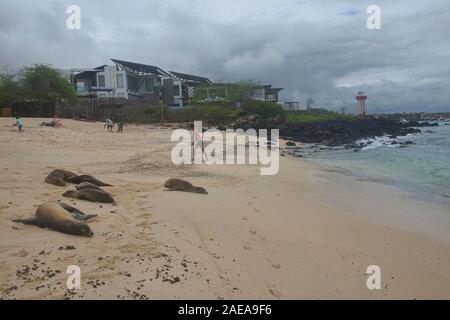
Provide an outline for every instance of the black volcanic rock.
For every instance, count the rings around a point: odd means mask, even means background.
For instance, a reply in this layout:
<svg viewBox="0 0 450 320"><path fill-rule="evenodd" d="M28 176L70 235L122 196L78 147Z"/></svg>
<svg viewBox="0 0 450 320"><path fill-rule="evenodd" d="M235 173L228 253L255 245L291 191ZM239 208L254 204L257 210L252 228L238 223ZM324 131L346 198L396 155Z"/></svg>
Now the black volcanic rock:
<svg viewBox="0 0 450 320"><path fill-rule="evenodd" d="M298 141L306 143L321 143L330 146L336 146L349 145L345 148L360 148L363 146L354 145L355 141L365 138L373 138L386 135L395 136L404 136L411 133L420 133L421 129L413 128L417 123L411 123L403 124L397 121L378 119L362 119L355 121L334 121L311 123L287 123L277 126L280 130L280 136L294 141Z"/></svg>

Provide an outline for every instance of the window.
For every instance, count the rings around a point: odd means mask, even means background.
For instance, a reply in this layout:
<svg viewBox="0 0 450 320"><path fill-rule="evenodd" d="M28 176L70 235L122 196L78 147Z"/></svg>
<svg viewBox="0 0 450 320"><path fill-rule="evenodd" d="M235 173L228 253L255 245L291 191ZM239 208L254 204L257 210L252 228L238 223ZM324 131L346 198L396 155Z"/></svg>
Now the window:
<svg viewBox="0 0 450 320"><path fill-rule="evenodd" d="M105 75L98 75L98 86L101 87L105 87Z"/></svg>
<svg viewBox="0 0 450 320"><path fill-rule="evenodd" d="M119 98L125 98L125 93L120 92L122 93L118 93L115 95Z"/></svg>
<svg viewBox="0 0 450 320"><path fill-rule="evenodd" d="M84 81L77 81L76 86L77 87L76 90L80 92L84 91L86 90L86 86Z"/></svg>
<svg viewBox="0 0 450 320"><path fill-rule="evenodd" d="M129 76L127 76L127 83L128 81L127 87L129 91L133 91L136 92L137 90L137 78Z"/></svg>
<svg viewBox="0 0 450 320"><path fill-rule="evenodd" d="M266 95L266 101L276 101L276 97L275 94L271 93L270 93Z"/></svg>
<svg viewBox="0 0 450 320"><path fill-rule="evenodd" d="M124 75L122 74L117 74L117 88L124 88Z"/></svg>
<svg viewBox="0 0 450 320"><path fill-rule="evenodd" d="M146 90L146 92L152 92L153 90L153 81L151 80L154 80L149 78L145 80Z"/></svg>

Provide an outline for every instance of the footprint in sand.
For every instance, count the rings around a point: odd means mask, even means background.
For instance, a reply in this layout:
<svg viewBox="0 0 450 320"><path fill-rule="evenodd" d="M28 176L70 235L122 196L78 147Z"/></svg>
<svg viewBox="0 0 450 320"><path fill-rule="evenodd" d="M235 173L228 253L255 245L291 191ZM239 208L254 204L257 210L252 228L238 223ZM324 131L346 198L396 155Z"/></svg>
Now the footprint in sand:
<svg viewBox="0 0 450 320"><path fill-rule="evenodd" d="M243 245L244 250L252 250L252 247L248 245Z"/></svg>
<svg viewBox="0 0 450 320"><path fill-rule="evenodd" d="M145 222L141 222L134 225L137 227L143 227L143 228L147 227L147 222L143 221Z"/></svg>
<svg viewBox="0 0 450 320"><path fill-rule="evenodd" d="M278 290L277 289L275 285L268 283L266 283L266 285L268 288L269 293L273 296L278 298L282 297L282 293Z"/></svg>
<svg viewBox="0 0 450 320"><path fill-rule="evenodd" d="M245 215L242 219L242 220L247 221L250 219L246 216Z"/></svg>
<svg viewBox="0 0 450 320"><path fill-rule="evenodd" d="M258 209L254 208L254 212L259 213L260 211Z"/></svg>
<svg viewBox="0 0 450 320"><path fill-rule="evenodd" d="M268 289L270 294L275 297L279 298L282 297L281 291L280 293L279 291L275 289L270 288Z"/></svg>
<svg viewBox="0 0 450 320"><path fill-rule="evenodd" d="M25 257L29 255L29 253L23 249L20 251L12 254L12 256L17 257Z"/></svg>
<svg viewBox="0 0 450 320"><path fill-rule="evenodd" d="M271 264L274 269L280 269L281 267L282 266L278 263L273 263Z"/></svg>
<svg viewBox="0 0 450 320"><path fill-rule="evenodd" d="M251 228L249 231L251 234L256 235L257 232L255 232L257 231Z"/></svg>

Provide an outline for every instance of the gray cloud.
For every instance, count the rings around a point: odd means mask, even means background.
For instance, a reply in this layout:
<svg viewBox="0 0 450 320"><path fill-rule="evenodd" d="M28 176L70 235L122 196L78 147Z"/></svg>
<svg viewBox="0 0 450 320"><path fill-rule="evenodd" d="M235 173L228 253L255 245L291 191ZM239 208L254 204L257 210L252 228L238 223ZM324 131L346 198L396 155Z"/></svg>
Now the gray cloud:
<svg viewBox="0 0 450 320"><path fill-rule="evenodd" d="M243 79L254 79L285 88L283 95L284 100L299 100L305 104L307 97L313 97L317 106L334 109L346 106L349 111L355 110L354 94L359 90L365 90L369 96L368 105L369 111L415 111L450 110L450 27L450 4L447 0L425 1L376 1L381 8L382 30L370 30L366 29L366 8L373 2L356 0L330 1L263 0L230 1L220 0L168 1L43 1L24 1L2 0L0 4L0 67L16 68L38 62L48 63L60 68L89 67L111 62L109 57L157 65L165 69L204 75L216 80L235 81ZM81 7L82 30L68 30L65 25L67 17L66 7L75 3Z"/></svg>

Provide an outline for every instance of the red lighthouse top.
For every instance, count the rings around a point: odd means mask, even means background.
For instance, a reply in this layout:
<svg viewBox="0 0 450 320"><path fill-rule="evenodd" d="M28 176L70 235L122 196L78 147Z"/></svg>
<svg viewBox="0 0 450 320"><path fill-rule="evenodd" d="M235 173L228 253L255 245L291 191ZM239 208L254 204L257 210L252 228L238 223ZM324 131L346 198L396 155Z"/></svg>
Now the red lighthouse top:
<svg viewBox="0 0 450 320"><path fill-rule="evenodd" d="M356 96L356 99L359 100L366 100L367 98L367 97L363 91L359 91Z"/></svg>

